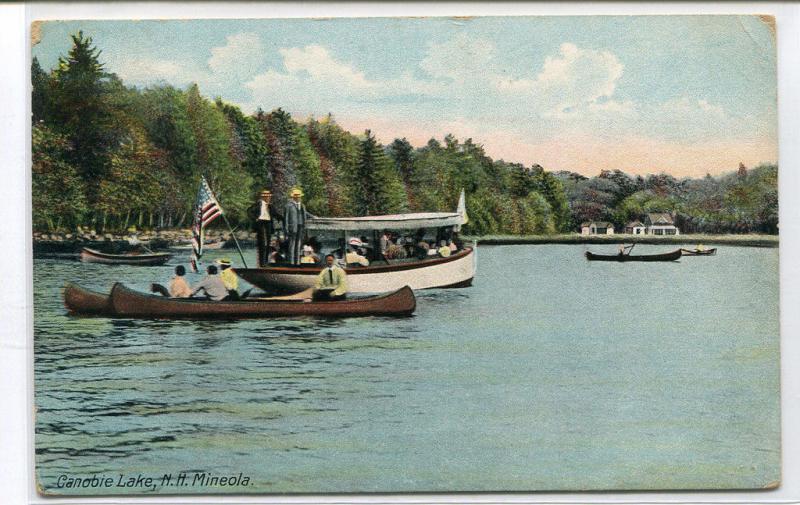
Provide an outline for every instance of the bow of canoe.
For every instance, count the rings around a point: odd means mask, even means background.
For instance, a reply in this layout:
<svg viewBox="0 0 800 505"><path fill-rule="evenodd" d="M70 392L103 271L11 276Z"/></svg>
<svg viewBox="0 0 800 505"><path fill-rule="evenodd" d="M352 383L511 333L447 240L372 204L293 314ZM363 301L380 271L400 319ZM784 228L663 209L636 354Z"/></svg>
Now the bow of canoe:
<svg viewBox="0 0 800 505"><path fill-rule="evenodd" d="M86 289L72 283L67 283L64 289L64 305L70 313L79 314L102 315L107 315L112 312L112 308L109 295Z"/></svg>

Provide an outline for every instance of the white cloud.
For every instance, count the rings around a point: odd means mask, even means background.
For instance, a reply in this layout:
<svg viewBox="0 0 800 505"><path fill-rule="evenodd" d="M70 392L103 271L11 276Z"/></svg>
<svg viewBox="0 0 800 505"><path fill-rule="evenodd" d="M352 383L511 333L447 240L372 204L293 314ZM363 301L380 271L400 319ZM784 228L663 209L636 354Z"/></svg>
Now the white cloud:
<svg viewBox="0 0 800 505"><path fill-rule="evenodd" d="M434 95L442 88L437 84L416 79L409 71L397 78L391 79L370 79L352 64L338 59L326 47L315 44L303 47L283 48L278 51L283 60L283 70L270 69L255 76L243 84L252 94L252 108L259 106L267 109L279 105L304 115L320 115L366 105L373 107L374 101L382 98L412 95Z"/></svg>
<svg viewBox="0 0 800 505"><path fill-rule="evenodd" d="M161 82L166 82L178 86L185 86L191 83L197 83L205 93L219 93L233 86L237 88L254 75L263 69L266 54L266 50L260 38L256 34L244 32L228 36L225 45L211 48L211 55L204 66L200 63L194 63L148 57L125 59L113 66L118 67L117 73L124 81L139 85L149 85Z"/></svg>
<svg viewBox="0 0 800 505"><path fill-rule="evenodd" d="M450 80L460 83L473 82L484 78L493 73L492 69L495 49L493 43L485 39L468 37L464 34L460 34L444 42L440 43L430 43L426 57L419 64L420 68L433 78Z"/></svg>
<svg viewBox="0 0 800 505"><path fill-rule="evenodd" d="M363 72L358 71L350 64L336 60L325 47L318 45L310 45L303 48L296 48L280 49L279 51L283 58L284 65L289 75L301 78L303 73L307 74L309 81L329 82L331 86L343 87L347 89L368 90L375 88L378 84L367 80Z"/></svg>
<svg viewBox="0 0 800 505"><path fill-rule="evenodd" d="M139 85L146 85L161 81L180 86L206 78L206 74L181 63L171 60L144 57L142 58L127 59L123 65L115 65L117 74L124 82Z"/></svg>
<svg viewBox="0 0 800 505"><path fill-rule="evenodd" d="M226 37L226 45L212 48L210 57L207 63L213 74L233 82L242 82L262 70L265 62L266 49L259 36L253 33L243 32Z"/></svg>
<svg viewBox="0 0 800 505"><path fill-rule="evenodd" d="M571 43L563 43L560 47L559 54L555 56L548 56L535 79L522 79L502 78L495 80L498 90L508 93L527 95L537 102L538 107L546 115L556 115L593 104L597 104L598 100L610 98L614 93L618 79L622 76L624 67L612 52L589 49L583 49Z"/></svg>

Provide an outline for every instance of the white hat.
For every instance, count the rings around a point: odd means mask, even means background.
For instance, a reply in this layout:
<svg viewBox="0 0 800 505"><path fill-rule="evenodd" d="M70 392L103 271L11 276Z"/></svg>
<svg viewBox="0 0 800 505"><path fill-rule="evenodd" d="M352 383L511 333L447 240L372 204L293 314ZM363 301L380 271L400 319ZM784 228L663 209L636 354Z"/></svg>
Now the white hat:
<svg viewBox="0 0 800 505"><path fill-rule="evenodd" d="M304 251L302 252L309 252L313 253L313 249L312 247L308 245L304 245L302 250Z"/></svg>
<svg viewBox="0 0 800 505"><path fill-rule="evenodd" d="M352 246L360 247L364 245L362 241L358 238L357 238L354 237L350 239L348 243Z"/></svg>

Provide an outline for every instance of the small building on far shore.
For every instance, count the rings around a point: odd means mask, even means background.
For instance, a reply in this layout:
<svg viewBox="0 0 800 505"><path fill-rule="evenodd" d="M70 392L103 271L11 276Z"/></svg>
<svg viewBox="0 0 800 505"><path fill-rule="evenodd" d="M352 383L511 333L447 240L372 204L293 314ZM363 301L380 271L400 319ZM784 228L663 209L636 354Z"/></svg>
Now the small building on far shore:
<svg viewBox="0 0 800 505"><path fill-rule="evenodd" d="M581 235L614 235L614 228L612 223L606 222L586 222L581 224Z"/></svg>
<svg viewBox="0 0 800 505"><path fill-rule="evenodd" d="M635 220L630 222L625 225L624 233L627 234L638 235L642 235L646 234L646 227L640 220Z"/></svg>
<svg viewBox="0 0 800 505"><path fill-rule="evenodd" d="M649 213L644 221L647 228L647 234L654 235L679 235L680 233L678 228L674 224L674 219L672 215L668 213Z"/></svg>

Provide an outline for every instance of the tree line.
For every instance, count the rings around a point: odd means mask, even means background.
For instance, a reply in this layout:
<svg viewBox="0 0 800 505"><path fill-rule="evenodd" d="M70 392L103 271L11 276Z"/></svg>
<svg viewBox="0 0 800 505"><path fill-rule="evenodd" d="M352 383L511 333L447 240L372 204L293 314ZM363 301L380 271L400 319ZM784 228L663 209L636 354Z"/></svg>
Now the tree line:
<svg viewBox="0 0 800 505"><path fill-rule="evenodd" d="M201 177L206 177L233 225L248 226L247 210L261 189L271 188L276 205L283 205L292 187L302 188L309 211L317 215L336 216L455 210L460 189L465 189L470 222L463 231L474 234L543 234L572 231L584 220L604 219L619 224L653 210L676 212L687 225L698 231L761 231L771 233L777 231L777 168L769 165L752 170L743 178L739 175L677 180L665 174L635 178L618 171L605 171L595 178L491 159L473 139L460 140L451 135L416 148L404 137L382 146L370 130L357 135L343 129L331 115L299 121L280 108L246 114L235 105L203 97L196 83L183 90L165 84L143 88L127 86L115 75L106 71L92 39L80 32L72 36L72 46L50 71L43 70L35 57L32 63L32 154L33 226L39 230L73 229L80 226L112 231L130 228L185 227L191 223L195 196Z"/></svg>

